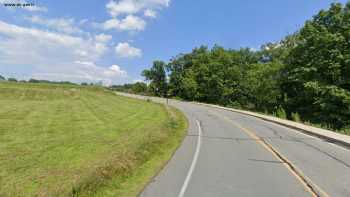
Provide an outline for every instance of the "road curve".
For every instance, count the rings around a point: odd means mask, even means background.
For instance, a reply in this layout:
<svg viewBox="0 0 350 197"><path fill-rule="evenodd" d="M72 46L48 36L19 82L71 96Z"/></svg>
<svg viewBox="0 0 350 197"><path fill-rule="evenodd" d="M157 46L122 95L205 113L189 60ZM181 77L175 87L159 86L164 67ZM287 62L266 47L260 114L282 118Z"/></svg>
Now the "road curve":
<svg viewBox="0 0 350 197"><path fill-rule="evenodd" d="M181 110L187 116L189 123L188 133L181 146L161 172L153 179L140 195L142 197L199 197L264 196L268 197L301 196L319 196L350 197L350 150L344 148L280 125L249 116L211 107L170 100L169 104ZM157 102L166 102L162 98L151 98Z"/></svg>

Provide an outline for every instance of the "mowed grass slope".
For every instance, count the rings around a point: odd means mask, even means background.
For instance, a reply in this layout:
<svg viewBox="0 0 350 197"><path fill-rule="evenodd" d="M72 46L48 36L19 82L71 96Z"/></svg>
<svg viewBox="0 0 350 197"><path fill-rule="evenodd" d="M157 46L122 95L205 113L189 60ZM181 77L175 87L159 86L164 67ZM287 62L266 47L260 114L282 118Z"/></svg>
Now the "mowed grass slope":
<svg viewBox="0 0 350 197"><path fill-rule="evenodd" d="M118 96L101 88L73 86L68 85L0 83L0 196L135 196L169 157L180 143L185 132L187 124L185 118L176 110L161 105Z"/></svg>

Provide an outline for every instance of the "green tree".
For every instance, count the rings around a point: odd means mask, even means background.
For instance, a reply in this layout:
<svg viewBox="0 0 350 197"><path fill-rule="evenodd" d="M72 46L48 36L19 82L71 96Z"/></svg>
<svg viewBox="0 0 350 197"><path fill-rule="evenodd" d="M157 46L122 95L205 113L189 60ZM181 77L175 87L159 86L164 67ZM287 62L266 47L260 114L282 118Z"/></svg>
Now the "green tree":
<svg viewBox="0 0 350 197"><path fill-rule="evenodd" d="M256 110L266 112L270 112L270 113L274 111L276 106L280 105L281 93L279 87L279 83L278 83L280 76L280 71L283 65L277 62L270 62L266 63L262 63L252 64L246 72L245 79L241 81L243 89L249 96L247 99L251 104L253 109Z"/></svg>
<svg viewBox="0 0 350 197"><path fill-rule="evenodd" d="M40 80L35 79L31 78L31 80L30 78L28 82L33 83L40 83Z"/></svg>
<svg viewBox="0 0 350 197"><path fill-rule="evenodd" d="M16 82L19 81L15 78L8 78L7 80L10 82Z"/></svg>
<svg viewBox="0 0 350 197"><path fill-rule="evenodd" d="M0 81L3 81L7 79L1 75L0 76Z"/></svg>
<svg viewBox="0 0 350 197"><path fill-rule="evenodd" d="M195 67L207 57L208 53L207 47L203 46L193 49L192 53L186 54L181 54L172 59L167 66L167 70L170 72L169 79L169 92L172 96L176 96L185 99L192 100L196 100L200 94L198 87L197 73Z"/></svg>
<svg viewBox="0 0 350 197"><path fill-rule="evenodd" d="M283 118L287 118L312 122L336 129L350 128L350 21L350 2L344 6L338 3L332 4L330 10L322 10L299 31L287 36L282 41L264 44L259 51L253 51L248 48L234 49L225 49L217 45L210 49L205 46L193 49L191 53L176 55L166 67L169 74L169 91L173 96L188 100L193 100L273 113ZM164 69L164 62L157 61L150 70L146 70L142 73L151 83L149 88L157 95L163 95L166 84L166 73Z"/></svg>
<svg viewBox="0 0 350 197"><path fill-rule="evenodd" d="M132 88L132 92L135 93L139 93L146 94L147 92L147 84L142 82L138 82L134 84L133 83L131 90Z"/></svg>
<svg viewBox="0 0 350 197"><path fill-rule="evenodd" d="M305 26L300 30L299 39L295 47L291 51L286 61L287 65L283 74L284 78L281 84L281 87L287 98L286 107L289 112L297 112L305 119L315 122L331 126L337 130L350 124L350 33L350 2L344 8L341 3L331 4L330 10L322 10L311 20L306 22Z"/></svg>
<svg viewBox="0 0 350 197"><path fill-rule="evenodd" d="M166 73L165 68L166 70L166 64L162 61L154 61L153 64L152 68L148 70L144 70L142 73L142 74L146 79L146 80L150 81L150 91L154 94L158 96L163 96L163 97L167 95L167 88Z"/></svg>

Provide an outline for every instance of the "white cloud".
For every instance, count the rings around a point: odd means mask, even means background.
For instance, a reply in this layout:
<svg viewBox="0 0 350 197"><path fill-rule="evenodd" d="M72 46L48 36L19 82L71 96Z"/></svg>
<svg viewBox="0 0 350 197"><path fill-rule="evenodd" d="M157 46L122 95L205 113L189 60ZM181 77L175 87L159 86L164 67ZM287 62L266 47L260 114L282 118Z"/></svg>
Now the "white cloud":
<svg viewBox="0 0 350 197"><path fill-rule="evenodd" d="M106 21L102 24L102 29L107 30L116 29L114 30L127 31L141 31L145 29L146 23L142 18L136 16L130 15L128 15L128 16L121 20L119 20L115 18L110 19Z"/></svg>
<svg viewBox="0 0 350 197"><path fill-rule="evenodd" d="M157 16L156 12L152 10L148 9L147 8L144 12L144 16L147 17L152 18L156 18Z"/></svg>
<svg viewBox="0 0 350 197"><path fill-rule="evenodd" d="M87 23L89 20L90 19L83 19L79 21L79 25L83 25Z"/></svg>
<svg viewBox="0 0 350 197"><path fill-rule="evenodd" d="M106 6L107 10L112 17L115 17L121 15L126 15L135 14L146 9L160 9L164 7L168 7L170 3L170 0L123 0L117 1L111 0L109 2Z"/></svg>
<svg viewBox="0 0 350 197"><path fill-rule="evenodd" d="M138 12L141 8L139 4L131 0L123 0L118 2L112 1L111 1L108 3L107 3L106 7L108 11L111 16L115 17L122 14L134 14Z"/></svg>
<svg viewBox="0 0 350 197"><path fill-rule="evenodd" d="M127 75L126 71L122 70L118 65L113 65L111 66L106 70L104 72L105 75L109 77L121 76L124 77Z"/></svg>
<svg viewBox="0 0 350 197"><path fill-rule="evenodd" d="M102 29L107 30L115 29L119 29L120 21L117 19L113 18L111 19L110 19L101 24ZM97 27L100 24L96 24Z"/></svg>
<svg viewBox="0 0 350 197"><path fill-rule="evenodd" d="M105 30L109 30L113 29L123 31L143 31L146 25L146 21L142 18L157 18L157 11L169 6L171 0L120 0L118 1L114 0L110 0L106 5L106 9L112 18L108 20L101 24L96 24L95 26L99 27ZM125 17L122 20L121 17Z"/></svg>
<svg viewBox="0 0 350 197"><path fill-rule="evenodd" d="M142 19L139 17L131 15L128 15L127 17L122 20L121 19L120 28L122 30L133 30L140 31L144 30L145 26L146 26L146 22Z"/></svg>
<svg viewBox="0 0 350 197"><path fill-rule="evenodd" d="M0 65L10 65L14 68L22 68L27 67L36 72L33 77L52 80L62 80L83 81L87 80L94 81L98 80L112 82L118 80L122 77L127 76L125 71L114 65L108 68L102 66L98 66L93 63L98 61L108 51L108 47L104 42L111 38L107 35L98 35L95 37L82 37L50 32L32 28L27 28L7 23L0 20Z"/></svg>
<svg viewBox="0 0 350 197"><path fill-rule="evenodd" d="M110 66L109 68L105 68L101 66L98 66L91 62L84 62L82 63L76 62L71 65L74 65L74 69L71 69L70 72L62 72L58 71L52 72L53 71L45 72L38 72L33 74L30 78L43 79L57 81L62 81L85 82L102 82L106 86L112 85L114 83L124 79L128 77L126 71L122 70L119 66L115 65ZM84 63L89 63L85 65Z"/></svg>
<svg viewBox="0 0 350 197"><path fill-rule="evenodd" d="M85 70L89 72L85 72L85 78L90 79L95 79L102 80L106 78L119 77L125 77L127 76L127 72L123 70L117 65L113 65L107 68L101 67L102 66L97 66L94 62L82 61L75 61L76 64L79 64L86 68Z"/></svg>
<svg viewBox="0 0 350 197"><path fill-rule="evenodd" d="M136 48L129 45L129 43L125 42L124 43L120 43L115 47L115 51L117 55L117 56L125 58L131 58L140 57L142 56L142 52L141 49Z"/></svg>
<svg viewBox="0 0 350 197"><path fill-rule="evenodd" d="M103 34L103 33L95 36L95 40L99 42L105 43L109 42L112 38L112 36L111 35Z"/></svg>
<svg viewBox="0 0 350 197"><path fill-rule="evenodd" d="M93 71L94 73L94 75L100 75L100 78L107 77L125 77L127 76L127 72L121 69L120 66L116 65L113 65L107 68L103 68L99 66L97 66L94 62L84 61L75 61L74 63L81 65L87 68L90 68L86 70ZM92 79L95 77L91 77ZM85 77L88 78L90 77Z"/></svg>
<svg viewBox="0 0 350 197"><path fill-rule="evenodd" d="M84 59L96 59L102 55L108 48L102 43L96 42L91 39L46 31L38 30L40 29L22 27L6 23L7 22L0 21L0 34L6 36L5 38L0 40L0 51L3 57L5 55L6 61L20 61L17 59L21 59L25 62L29 60L40 62L46 56L55 61L77 59L83 58ZM35 57L40 55L40 58Z"/></svg>
<svg viewBox="0 0 350 197"><path fill-rule="evenodd" d="M76 61L69 64L71 67L67 68L61 66L61 69L44 69L40 72L34 73L32 76L33 78L60 81L65 81L88 82L94 82L101 81L105 85L110 85L114 82L119 81L128 77L127 72L123 70L117 65L113 65L107 68L97 65L93 62L85 61Z"/></svg>
<svg viewBox="0 0 350 197"><path fill-rule="evenodd" d="M32 23L42 25L56 30L60 32L63 32L69 34L77 33L81 33L83 32L81 29L77 28L74 19L72 18L67 19L63 18L46 19L39 16L34 16L30 17L25 18Z"/></svg>
<svg viewBox="0 0 350 197"><path fill-rule="evenodd" d="M32 6L20 6L22 7L9 6L6 8L14 8L12 9L16 8L20 8L28 11L35 12L46 12L49 10L46 7L42 6L34 5L30 5ZM31 4L25 0L0 0L0 4L17 4L19 3L23 5L26 4Z"/></svg>

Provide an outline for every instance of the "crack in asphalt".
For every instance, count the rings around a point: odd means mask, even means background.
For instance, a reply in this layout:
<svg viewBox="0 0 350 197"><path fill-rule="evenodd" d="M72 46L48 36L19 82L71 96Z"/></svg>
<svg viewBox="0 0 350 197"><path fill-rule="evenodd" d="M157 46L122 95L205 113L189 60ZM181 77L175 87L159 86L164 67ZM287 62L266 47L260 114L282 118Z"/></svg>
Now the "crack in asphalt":
<svg viewBox="0 0 350 197"><path fill-rule="evenodd" d="M287 136L281 136L277 130L266 125L262 125L265 127L273 131L273 133L277 136L282 139L287 139L285 140L293 141L295 142L304 144L306 146L311 148L328 157L338 162L348 168L350 168L350 164L349 164L345 161L333 155L332 154L317 147L302 140L302 138L298 138L291 136L287 134L284 134Z"/></svg>
<svg viewBox="0 0 350 197"><path fill-rule="evenodd" d="M246 128L235 122L230 118L226 116L215 113L212 113L215 115L222 118L241 130L243 131L253 139L260 144L267 150L271 152L275 157L276 158L281 161L294 176L303 184L305 188L307 188L311 195L312 196L316 197L320 197L321 196L318 192L322 193L322 196L326 197L330 196L314 183L307 177L295 166L286 158L280 153L270 144L264 139L256 134L252 131ZM280 136L277 136L278 139L280 139Z"/></svg>

